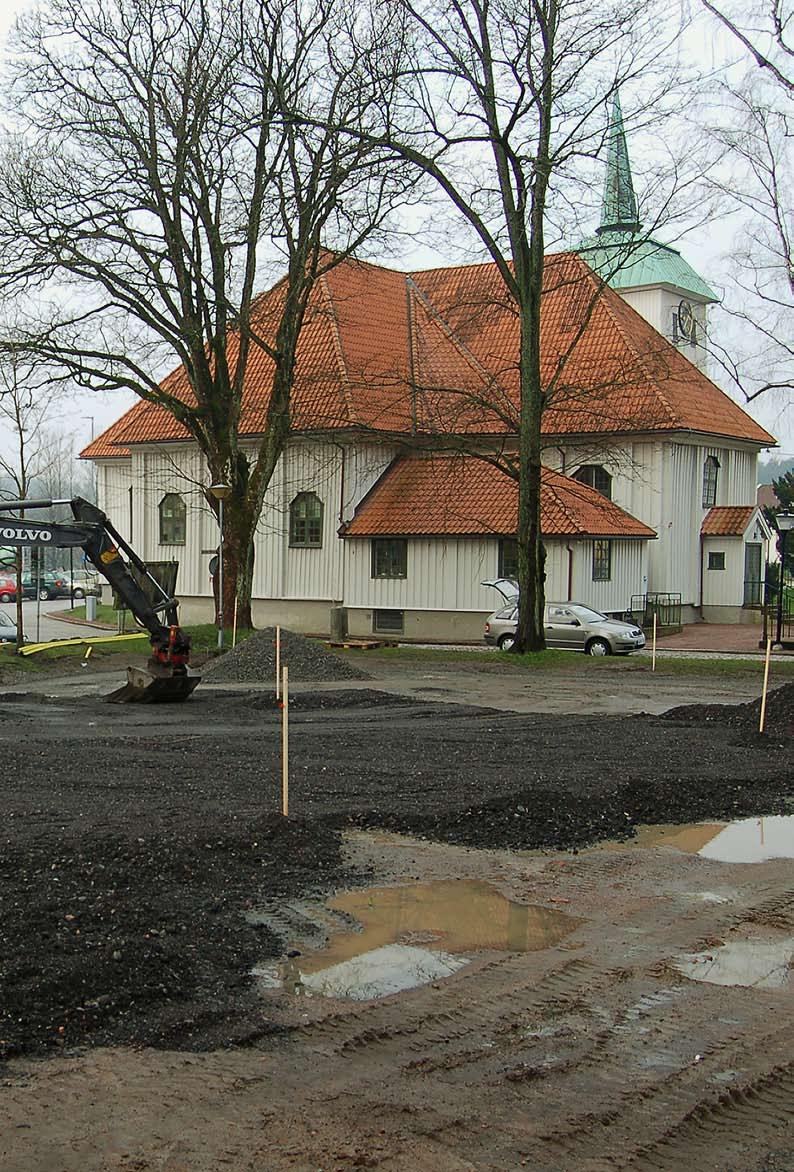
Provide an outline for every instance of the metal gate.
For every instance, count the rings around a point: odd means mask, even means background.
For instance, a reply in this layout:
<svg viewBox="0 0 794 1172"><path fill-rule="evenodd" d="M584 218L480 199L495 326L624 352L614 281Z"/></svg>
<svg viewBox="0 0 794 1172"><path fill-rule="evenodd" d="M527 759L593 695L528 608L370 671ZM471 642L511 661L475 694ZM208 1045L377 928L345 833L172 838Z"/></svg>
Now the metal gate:
<svg viewBox="0 0 794 1172"><path fill-rule="evenodd" d="M647 593L649 594L631 596L631 611L634 621L639 623L643 628L652 627L655 614L658 629L664 628L666 633L670 633L681 630L682 626L681 616L682 610L681 593Z"/></svg>

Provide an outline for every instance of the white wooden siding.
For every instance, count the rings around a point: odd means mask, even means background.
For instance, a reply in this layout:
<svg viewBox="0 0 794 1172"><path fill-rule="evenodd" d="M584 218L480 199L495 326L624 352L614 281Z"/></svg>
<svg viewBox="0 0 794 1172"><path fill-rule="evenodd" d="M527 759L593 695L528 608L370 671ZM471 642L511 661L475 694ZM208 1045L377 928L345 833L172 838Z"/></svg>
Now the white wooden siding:
<svg viewBox="0 0 794 1172"><path fill-rule="evenodd" d="M132 536L130 498L130 488L134 489L132 511L139 504L138 495L133 484L131 459L117 460L97 463L97 484L99 505L107 514L111 522L124 539L132 544Z"/></svg>
<svg viewBox="0 0 794 1172"><path fill-rule="evenodd" d="M705 537L703 543L703 606L742 606L744 599L744 541L738 537ZM723 552L725 556L725 570L708 570L709 552Z"/></svg>
<svg viewBox="0 0 794 1172"><path fill-rule="evenodd" d="M645 593L647 588L648 560L648 548L655 543L640 540L628 541L613 540L611 554L611 576L609 581L594 581L592 575L593 553L593 541L582 541L571 543L573 551L573 598L602 611L625 611L630 607L632 596Z"/></svg>
<svg viewBox="0 0 794 1172"><path fill-rule="evenodd" d="M658 331L665 337L669 337L670 331L670 320L665 321L663 315L664 303L662 290L658 287L648 287L635 289L621 289L617 290L626 302Z"/></svg>
<svg viewBox="0 0 794 1172"><path fill-rule="evenodd" d="M396 449L387 444L294 440L286 450L267 493L256 537L253 594L255 598L346 602L350 605L403 609L492 610L494 592L481 590L479 581L498 574L498 541L424 539L409 542L409 580L388 582L370 580L369 541L337 538L337 531L393 459ZM703 462L709 453L720 459L717 492L718 505L754 504L757 456L752 450L649 438L621 444L598 441L571 443L545 450L544 462L570 474L583 463L602 463L613 476L613 500L658 533L658 541L613 543L613 582L602 584L591 582L591 543L574 542L574 596L607 610L625 609L632 594L647 590L680 592L684 603L699 605ZM155 561L175 557L180 563L179 592L186 596L211 597L208 561L218 542L217 523L200 490L208 480L203 460L195 446L175 445L133 449L132 459L99 462L100 501L116 527L144 558ZM323 503L323 544L321 549L289 549L289 504L302 491L314 491ZM180 492L188 508L185 546L160 546L158 506L165 492ZM567 597L568 562L565 542L547 542L547 596ZM743 563L732 577L734 593L743 590ZM130 534L129 487L135 495Z"/></svg>
<svg viewBox="0 0 794 1172"><path fill-rule="evenodd" d="M480 586L481 580L498 576L498 540L493 538L407 539L407 575L405 579L371 579L371 538L346 538L348 564L346 604L352 607L413 610L491 611L499 605L495 590ZM570 542L573 553L573 593L575 599L605 610L625 610L633 594L644 593L647 541L612 541L612 579L608 582L592 582L592 541ZM567 600L569 581L568 542L549 541L546 546L546 596L551 599Z"/></svg>
<svg viewBox="0 0 794 1172"><path fill-rule="evenodd" d="M360 503L396 456L397 448L393 445L368 443L356 445L349 444L344 447L344 487L342 508L339 519L340 523L349 521Z"/></svg>

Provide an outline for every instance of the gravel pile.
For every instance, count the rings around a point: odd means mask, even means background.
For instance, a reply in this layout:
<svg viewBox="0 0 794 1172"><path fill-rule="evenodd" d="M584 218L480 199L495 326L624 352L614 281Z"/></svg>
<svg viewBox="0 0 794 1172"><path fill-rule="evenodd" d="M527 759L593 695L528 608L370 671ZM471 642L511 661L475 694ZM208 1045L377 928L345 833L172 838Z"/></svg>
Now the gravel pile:
<svg viewBox="0 0 794 1172"><path fill-rule="evenodd" d="M760 699L736 705L687 705L674 708L663 714L663 719L673 720L689 724L721 724L745 733L757 732L759 725L761 703ZM767 697L765 732L780 736L794 736L794 683L788 683L770 692Z"/></svg>
<svg viewBox="0 0 794 1172"><path fill-rule="evenodd" d="M352 665L324 647L321 643L281 628L281 664L289 668L289 680L299 682L332 681L353 679L364 680L371 678L366 672ZM206 664L201 673L214 683L239 682L243 683L272 681L275 677L275 628L269 627L257 632L223 656Z"/></svg>
<svg viewBox="0 0 794 1172"><path fill-rule="evenodd" d="M290 694L289 705L291 711L334 710L385 708L400 708L423 703L412 697L393 694L367 688L365 689L336 689L326 692L307 692ZM274 708L274 699L267 694L256 692L246 696L240 706L245 709L266 710Z"/></svg>

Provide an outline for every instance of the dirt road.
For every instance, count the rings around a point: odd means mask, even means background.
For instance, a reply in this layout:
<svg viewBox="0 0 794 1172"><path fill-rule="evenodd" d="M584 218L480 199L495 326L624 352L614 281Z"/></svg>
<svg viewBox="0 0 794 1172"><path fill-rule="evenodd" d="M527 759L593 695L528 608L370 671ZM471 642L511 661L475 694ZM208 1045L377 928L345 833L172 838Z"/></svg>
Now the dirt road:
<svg viewBox="0 0 794 1172"><path fill-rule="evenodd" d="M268 1172L380 1168L393 1172L493 1172L517 1169L586 1172L618 1168L774 1172L794 1169L793 894L790 859L728 864L694 853L725 819L791 811L791 741L787 732L761 740L740 727L691 725L642 717L532 717L441 703L360 696L347 684L333 701L318 690L299 700L291 717L294 821L278 820L278 715L259 694L201 693L181 711L102 708L89 698L0 700L5 822L2 861L3 1027L11 1056L3 1066L0 1166L4 1172L211 1172L223 1168ZM259 963L310 968L313 953L352 924L324 904L333 890L358 884L414 889L441 880L462 885L462 921L471 931L479 906L462 883L470 879L509 899L507 936L485 934L453 974L383 999L359 1001L321 995L302 983L259 987L246 974ZM714 822L685 838L640 839L584 848L584 842L631 834L639 822ZM555 939L516 940L516 924L547 924L555 916ZM417 949L431 941L403 912L397 939ZM746 680L733 690L737 701L752 690ZM774 823L755 819L761 840Z"/></svg>

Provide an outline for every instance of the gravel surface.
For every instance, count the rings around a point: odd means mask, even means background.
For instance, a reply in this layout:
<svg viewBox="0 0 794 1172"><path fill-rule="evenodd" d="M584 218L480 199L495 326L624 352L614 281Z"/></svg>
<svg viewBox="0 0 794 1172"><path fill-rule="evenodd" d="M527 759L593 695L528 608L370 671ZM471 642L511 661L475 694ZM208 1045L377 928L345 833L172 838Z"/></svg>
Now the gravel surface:
<svg viewBox="0 0 794 1172"><path fill-rule="evenodd" d="M326 648L318 640L312 640L281 628L281 664L288 667L290 680L300 682L338 681L370 678L366 672L350 664ZM202 668L202 674L213 683L249 682L266 682L275 679L275 628L265 628L256 632L235 648L217 659L206 663Z"/></svg>
<svg viewBox="0 0 794 1172"><path fill-rule="evenodd" d="M3 819L0 852L0 1054L31 1053L64 1046L116 1042L195 1049L241 1044L272 1029L250 985L250 966L284 948L267 930L247 923L240 913L270 897L293 899L364 881L345 868L338 832L348 826L383 827L471 847L574 849L594 840L631 836L637 823L664 823L790 812L793 799L789 739L771 737L749 747L736 732L706 719L538 716L365 694L349 689L335 695L303 693L290 721L290 821L280 819L280 717L255 693L198 692L189 704L145 709L66 697L0 699ZM770 712L783 711L785 698L776 697Z"/></svg>
<svg viewBox="0 0 794 1172"><path fill-rule="evenodd" d="M749 733L757 732L759 728L761 703L759 699L736 705L686 705L673 708L664 714L665 719L690 724L718 724ZM794 737L794 683L789 683L768 692L765 719L765 737Z"/></svg>

